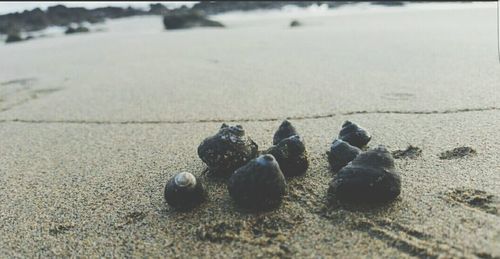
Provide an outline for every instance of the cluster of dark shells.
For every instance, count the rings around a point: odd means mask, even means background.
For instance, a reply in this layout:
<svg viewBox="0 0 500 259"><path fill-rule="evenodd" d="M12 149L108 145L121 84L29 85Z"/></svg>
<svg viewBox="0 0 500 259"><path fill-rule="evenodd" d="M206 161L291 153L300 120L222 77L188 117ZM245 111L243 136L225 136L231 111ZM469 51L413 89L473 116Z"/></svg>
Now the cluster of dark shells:
<svg viewBox="0 0 500 259"><path fill-rule="evenodd" d="M350 163L338 172L330 183L328 191L329 196L340 201L356 202L357 203L384 202L392 200L400 194L401 190L401 182L399 174L394 167L394 161L391 155L384 146L379 146L360 154Z"/></svg>
<svg viewBox="0 0 500 259"><path fill-rule="evenodd" d="M337 172L329 186L328 193L330 200L335 200L343 202L365 203L378 202L386 202L394 199L401 193L401 183L400 176L394 166L394 159L389 151L382 145L364 152L362 151L371 139L371 135L364 129L358 125L347 120L343 125L337 139L334 140L327 154L330 165L333 171Z"/></svg>
<svg viewBox="0 0 500 259"><path fill-rule="evenodd" d="M245 209L256 210L266 210L279 207L288 189L286 178L304 175L309 167L308 153L304 142L293 125L285 119L273 136L273 145L259 154L258 146L245 132L241 125L229 126L224 123L216 134L203 140L198 149L198 154L200 158L207 166L211 176L228 178L227 186L229 194L237 205ZM336 173L329 185L328 196L331 200L360 203L385 202L395 199L401 193L401 182L400 177L394 166L394 159L384 146L380 146L364 151L371 137L367 130L352 122L346 121L343 125L337 138L333 141L327 154L331 168ZM165 200L173 207L180 210L192 208L203 202L207 195L200 181L192 174L184 172L178 174L168 181L165 190Z"/></svg>
<svg viewBox="0 0 500 259"><path fill-rule="evenodd" d="M253 210L266 210L279 206L287 189L286 177L300 176L306 173L309 164L307 151L303 140L289 121L285 120L281 124L273 137L273 145L259 155L258 146L245 132L241 125L231 126L223 124L215 135L208 137L202 141L198 148L198 156L207 166L211 176L228 178L228 193L240 207ZM197 183L189 188L179 185L178 174L167 183L165 190L165 199L172 207L179 209L192 208L204 200L205 193L200 182L190 174L189 179Z"/></svg>

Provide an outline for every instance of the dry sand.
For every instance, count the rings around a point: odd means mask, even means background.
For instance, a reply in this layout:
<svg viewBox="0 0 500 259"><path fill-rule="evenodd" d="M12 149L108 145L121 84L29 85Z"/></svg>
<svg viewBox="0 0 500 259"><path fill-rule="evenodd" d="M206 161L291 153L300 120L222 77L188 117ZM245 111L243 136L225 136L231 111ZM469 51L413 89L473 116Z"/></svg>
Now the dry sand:
<svg viewBox="0 0 500 259"><path fill-rule="evenodd" d="M158 16L111 21L107 32L41 39L0 47L0 257L78 256L87 257L192 257L270 257L461 257L500 258L500 135L498 131L500 110L500 68L496 51L496 5L489 3L477 8L410 10L398 7L386 12L365 12L340 15L298 16L305 26L292 29L287 27L291 17L253 18L218 17L229 26L225 29L199 29L171 32L163 31ZM306 176L289 180L290 191L279 210L255 214L243 212L231 201L223 181L203 176L204 165L197 157L196 148L204 138L216 132L222 120L241 124L263 150L271 145L273 132L285 116L290 118L305 139L312 164ZM331 207L324 200L331 177L325 152L345 119L356 121L371 131L374 137L370 145L385 144L392 152L413 145L423 150L420 156L395 160L403 179L401 196L391 204L373 208ZM164 203L162 195L165 182L178 171L189 171L202 178L210 194L208 202L189 213L177 213ZM462 146L472 147L478 153L453 159L440 159L441 153Z"/></svg>

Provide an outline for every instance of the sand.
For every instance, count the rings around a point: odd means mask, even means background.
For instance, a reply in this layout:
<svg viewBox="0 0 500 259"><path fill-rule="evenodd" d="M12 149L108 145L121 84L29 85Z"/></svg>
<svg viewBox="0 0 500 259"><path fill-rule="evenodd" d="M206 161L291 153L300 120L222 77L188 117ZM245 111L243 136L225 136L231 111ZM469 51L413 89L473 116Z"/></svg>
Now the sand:
<svg viewBox="0 0 500 259"><path fill-rule="evenodd" d="M443 257L500 258L500 172L499 93L500 72L496 44L496 7L493 2L472 8L432 8L408 9L396 7L384 12L356 12L338 15L333 12L317 16L297 16L305 26L289 29L289 16L242 17L218 16L227 25L227 29L196 29L172 32L163 31L159 17L139 17L108 22L106 32L48 38L0 46L0 257L78 256L83 257L272 257ZM205 166L197 156L196 147L206 137L215 133L223 120L241 124L262 150L269 147L275 130L287 116L305 139L312 163L305 177L288 180L290 192L279 210L263 213L250 213L240 210L229 197L224 181L203 175ZM325 152L347 118L369 129L373 136L370 146L385 144L391 151L404 150L409 144L423 151L414 157L396 159L396 165L402 176L402 195L392 203L378 207L328 206L325 193L332 176ZM210 194L208 201L191 212L179 214L164 203L162 195L165 182L178 171L190 171L203 180ZM470 147L476 151L468 155L441 159L442 153L459 147Z"/></svg>

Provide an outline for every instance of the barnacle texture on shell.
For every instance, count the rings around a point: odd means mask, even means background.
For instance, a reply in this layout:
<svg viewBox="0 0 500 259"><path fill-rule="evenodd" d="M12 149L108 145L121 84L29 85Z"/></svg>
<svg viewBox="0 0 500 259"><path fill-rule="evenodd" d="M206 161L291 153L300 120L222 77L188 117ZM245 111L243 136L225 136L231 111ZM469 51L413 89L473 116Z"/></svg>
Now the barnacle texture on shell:
<svg viewBox="0 0 500 259"><path fill-rule="evenodd" d="M204 201L206 194L202 185L200 181L196 179L196 177L190 173L186 172L182 172L177 174L168 181L165 188L164 193L164 197L167 203L171 206L179 210L184 210L192 208Z"/></svg>
<svg viewBox="0 0 500 259"><path fill-rule="evenodd" d="M258 150L257 144L249 137L245 135L245 132L241 125L229 126L223 123L218 133L213 136L207 138L198 146L198 154L201 159L208 167L211 173L220 176L228 176L238 168L257 156Z"/></svg>
<svg viewBox="0 0 500 259"><path fill-rule="evenodd" d="M355 158L361 153L360 149L344 141L339 139L335 139L331 145L330 149L327 153L329 162L332 169L336 172L345 166Z"/></svg>
<svg viewBox="0 0 500 259"><path fill-rule="evenodd" d="M394 161L391 155L384 146L380 146L376 148L360 154L349 164L341 169L331 182L328 191L329 197L341 201L366 203L373 202L386 202L394 199L400 194L401 188L401 182L399 174L394 167Z"/></svg>
<svg viewBox="0 0 500 259"><path fill-rule="evenodd" d="M360 148L364 147L371 140L371 136L367 131L356 124L349 121L345 121L339 134L338 138L349 143L351 145Z"/></svg>
<svg viewBox="0 0 500 259"><path fill-rule="evenodd" d="M236 170L229 180L228 185L228 190L230 195L238 205L246 209L257 210L266 210L277 207L281 204L282 199L286 192L286 182L283 174L275 158L271 155L267 154L268 155L262 155L257 158L252 160L247 164Z"/></svg>
<svg viewBox="0 0 500 259"><path fill-rule="evenodd" d="M278 163L283 173L286 177L297 176L305 174L307 170L309 165L308 156L304 143L300 136L296 135L292 136L284 139L275 145L269 148L265 153L273 155Z"/></svg>
<svg viewBox="0 0 500 259"><path fill-rule="evenodd" d="M273 145L275 145L277 144L282 140L286 138L290 137L294 135L298 135L298 134L295 128L288 120L284 120L281 124L278 129L275 133L273 139Z"/></svg>

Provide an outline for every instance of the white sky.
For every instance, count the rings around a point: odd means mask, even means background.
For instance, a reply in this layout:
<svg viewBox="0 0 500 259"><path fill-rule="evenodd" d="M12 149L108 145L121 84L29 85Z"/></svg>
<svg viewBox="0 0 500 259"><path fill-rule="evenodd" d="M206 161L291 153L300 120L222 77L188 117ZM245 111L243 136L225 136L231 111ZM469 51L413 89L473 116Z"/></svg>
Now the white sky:
<svg viewBox="0 0 500 259"><path fill-rule="evenodd" d="M62 4L68 7L79 7L92 8L110 6L126 7L131 6L137 8L145 8L146 10L149 8L149 4L158 2L83 2L46 2L20 1L18 2L0 2L0 14L4 14L14 12L21 12L25 10L30 10L38 7L44 10L48 7L53 5ZM166 6L171 8L180 6L184 5L191 6L197 2L195 1L191 2L161 2Z"/></svg>

